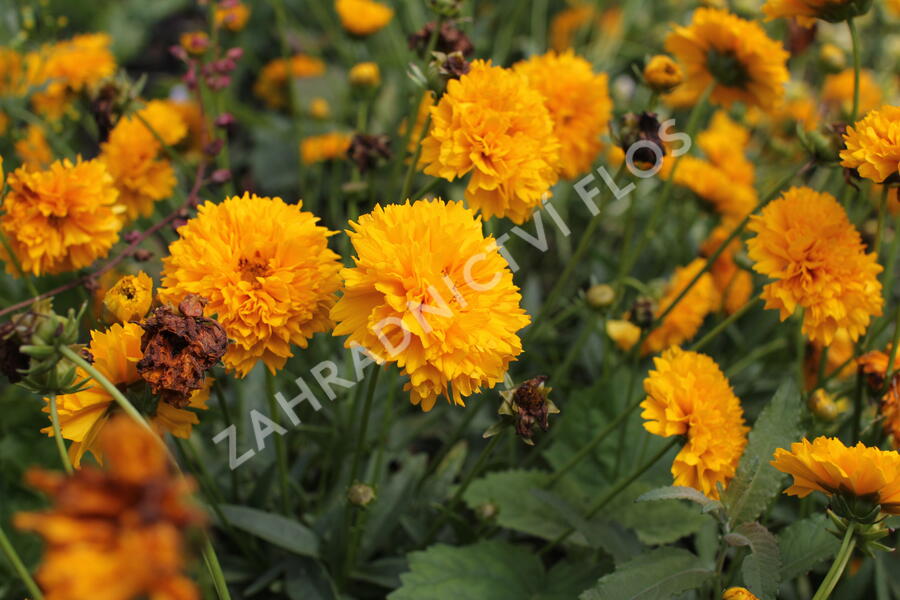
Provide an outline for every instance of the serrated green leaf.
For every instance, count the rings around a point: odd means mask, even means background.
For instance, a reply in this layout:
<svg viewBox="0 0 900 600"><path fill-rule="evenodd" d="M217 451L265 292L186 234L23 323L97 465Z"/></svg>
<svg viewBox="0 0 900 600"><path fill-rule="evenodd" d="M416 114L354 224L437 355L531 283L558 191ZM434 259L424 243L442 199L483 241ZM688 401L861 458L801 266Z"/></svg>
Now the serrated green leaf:
<svg viewBox="0 0 900 600"><path fill-rule="evenodd" d="M762 600L774 600L780 584L781 557L777 539L761 524L755 522L742 524L735 532L748 540L751 554L744 559L742 566L742 573L745 585L753 593Z"/></svg>
<svg viewBox="0 0 900 600"><path fill-rule="evenodd" d="M674 597L690 590L699 588L715 576L715 572L689 551L677 548L660 548L640 556L616 569L614 573L605 576L598 581L596 586L580 595L580 600L663 600Z"/></svg>
<svg viewBox="0 0 900 600"><path fill-rule="evenodd" d="M648 545L661 545L671 543L696 532L712 519L709 515L704 515L696 506L675 500L658 500L650 511L646 505L635 503L636 498L650 490L651 486L641 481L632 485L611 504L607 513L610 519L636 531L641 542Z"/></svg>
<svg viewBox="0 0 900 600"><path fill-rule="evenodd" d="M319 541L314 532L297 521L283 516L248 507L232 505L221 505L220 509L231 526L256 536L276 546L302 556L319 557Z"/></svg>
<svg viewBox="0 0 900 600"><path fill-rule="evenodd" d="M735 476L721 498L731 524L735 525L755 521L782 489L783 474L770 465L775 450L797 441L802 433L800 426L804 408L801 399L801 394L792 378L779 387L770 403L762 412L749 436L749 441L740 462Z"/></svg>
<svg viewBox="0 0 900 600"><path fill-rule="evenodd" d="M786 528L779 534L778 539L782 559L781 574L781 579L786 582L806 573L820 563L832 558L837 552L840 546L839 540L827 532L828 522L825 516L821 514L795 522Z"/></svg>

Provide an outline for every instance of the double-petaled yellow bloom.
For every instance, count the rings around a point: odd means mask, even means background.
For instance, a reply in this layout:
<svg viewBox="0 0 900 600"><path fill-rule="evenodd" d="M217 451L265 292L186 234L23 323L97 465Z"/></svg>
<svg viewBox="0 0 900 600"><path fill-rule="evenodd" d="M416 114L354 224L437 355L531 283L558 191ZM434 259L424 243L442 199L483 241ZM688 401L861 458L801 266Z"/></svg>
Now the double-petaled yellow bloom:
<svg viewBox="0 0 900 600"><path fill-rule="evenodd" d="M833 22L845 21L850 18L861 15L868 11L872 4L872 0L768 0L762 9L769 20L777 18L793 18L801 25L805 27L812 27L817 19Z"/></svg>
<svg viewBox="0 0 900 600"><path fill-rule="evenodd" d="M861 120L848 128L844 136L845 148L840 153L842 166L857 170L860 176L878 183L888 181L894 183L900 181L900 107L892 106L884 106L879 109L871 111Z"/></svg>

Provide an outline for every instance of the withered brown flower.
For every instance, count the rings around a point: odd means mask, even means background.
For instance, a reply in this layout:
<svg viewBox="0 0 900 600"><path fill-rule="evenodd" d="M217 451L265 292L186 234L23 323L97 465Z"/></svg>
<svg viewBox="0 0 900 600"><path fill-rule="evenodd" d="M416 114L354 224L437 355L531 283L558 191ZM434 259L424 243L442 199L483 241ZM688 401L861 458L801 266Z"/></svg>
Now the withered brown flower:
<svg viewBox="0 0 900 600"><path fill-rule="evenodd" d="M206 371L219 362L227 349L228 341L224 328L216 321L203 316L204 300L194 295L188 295L179 305L177 312L168 306L158 308L140 326L145 330L141 340L142 359L137 363L138 374L150 385L152 393L159 395L159 399L181 409L189 403L191 394L202 387Z"/></svg>
<svg viewBox="0 0 900 600"><path fill-rule="evenodd" d="M390 138L386 135L372 135L361 133L356 133L353 137L348 152L348 157L354 162L361 173L365 173L376 167L381 160L389 160L392 156L392 152L390 148Z"/></svg>
<svg viewBox="0 0 900 600"><path fill-rule="evenodd" d="M445 21L442 25L436 42L434 50L447 54L458 52L465 56L469 56L474 52L474 47L467 35L463 32L451 21ZM409 48L421 52L427 48L436 26L436 22L429 22L422 29L408 36Z"/></svg>
<svg viewBox="0 0 900 600"><path fill-rule="evenodd" d="M524 382L512 389L507 390L500 393L503 401L498 411L501 419L484 433L484 437L490 437L496 435L506 427L513 425L518 436L527 444L533 445L534 426L539 426L543 431L547 431L549 427L549 415L561 412L549 398L552 388L545 386L547 376L539 376Z"/></svg>

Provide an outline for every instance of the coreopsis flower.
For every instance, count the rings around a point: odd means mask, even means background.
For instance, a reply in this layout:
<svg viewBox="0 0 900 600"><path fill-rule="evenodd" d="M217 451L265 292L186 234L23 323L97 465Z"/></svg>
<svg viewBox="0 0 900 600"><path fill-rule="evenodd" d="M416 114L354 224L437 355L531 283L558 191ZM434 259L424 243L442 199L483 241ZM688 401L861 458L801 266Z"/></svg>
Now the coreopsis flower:
<svg viewBox="0 0 900 600"><path fill-rule="evenodd" d="M102 449L97 444L98 436L118 410L114 397L81 369L77 368L77 380L90 382L89 386L75 393L57 396L57 404L63 438L73 441L69 448L69 455L74 465L79 466L85 453L90 452L99 458L103 456ZM137 364L143 357L141 346L143 330L138 323L113 324L106 332L92 331L88 351L93 360L93 367L120 389L126 390L131 386L145 385L137 369ZM196 413L185 408L178 408L165 402L159 402L151 406L146 416L154 430L159 434L168 432L177 437L187 439L190 435L192 428L199 420ZM207 386L193 393L187 408L205 410L210 391ZM41 431L52 436L53 428L48 426ZM45 412L50 412L49 400Z"/></svg>
<svg viewBox="0 0 900 600"><path fill-rule="evenodd" d="M712 84L711 102L729 107L737 101L767 109L775 105L783 96L785 83L790 79L786 64L788 56L781 43L768 37L762 27L757 23L743 19L724 10L701 8L694 12L691 24L685 27L678 26L666 37L665 49L675 56L685 70L685 82L676 91L696 100Z"/></svg>
<svg viewBox="0 0 900 600"><path fill-rule="evenodd" d="M854 70L850 68L836 74L828 75L822 88L821 99L826 105L835 107L838 114L849 116L852 111L854 92ZM864 115L882 105L883 91L876 81L871 71L862 68L860 75L859 115Z"/></svg>
<svg viewBox="0 0 900 600"><path fill-rule="evenodd" d="M837 438L819 437L811 442L805 439L792 445L790 451L780 448L776 450L771 464L778 470L793 476L793 485L786 490L786 494L803 498L815 491L821 492L830 497L840 496L849 501L856 499L870 502L874 505L880 505L882 513L900 514L900 453L865 446L862 442L852 447L847 447Z"/></svg>
<svg viewBox="0 0 900 600"><path fill-rule="evenodd" d="M895 449L900 448L900 353L895 357L893 365L889 369L891 347L887 347L886 352L878 351L869 352L858 358L857 362L860 372L866 375L870 389L877 393L885 389L885 385L887 382L887 388L881 399L880 413L883 418L883 428ZM891 381L885 382L890 372L891 376Z"/></svg>
<svg viewBox="0 0 900 600"><path fill-rule="evenodd" d="M203 31L190 31L182 34L179 39L181 45L189 54L198 55L204 54L210 46L210 40L208 34Z"/></svg>
<svg viewBox="0 0 900 600"><path fill-rule="evenodd" d="M883 302L878 275L882 270L874 253L867 254L859 234L850 222L842 206L830 194L817 192L809 188L795 186L767 206L760 215L753 216L748 228L757 236L748 241L749 255L754 262L754 270L776 280L765 286L762 296L768 308L778 309L782 320L788 319L798 306L804 308L802 332L812 341L830 345L839 330L843 328L854 342L864 333L872 316L881 316Z"/></svg>
<svg viewBox="0 0 900 600"><path fill-rule="evenodd" d="M429 133L423 142L421 158L425 173L452 181L471 173L465 195L470 207L479 211L488 219L493 216L506 217L519 224L524 223L538 207L558 177L560 143L554 134L554 125L543 96L531 87L523 75L477 59L472 63L470 72L448 83L446 92L431 111L432 121Z"/></svg>
<svg viewBox="0 0 900 600"><path fill-rule="evenodd" d="M331 323L328 314L340 284L340 259L327 245L331 232L317 224L318 218L302 209L302 203L289 205L280 198L260 197L246 193L215 204L208 202L200 206L197 215L178 230L180 238L169 246L170 255L164 259L161 299L174 305L192 293L209 301L204 310L207 316L215 315L233 341L224 357L225 366L243 378L261 359L272 373L281 368L292 354L291 346L306 348L313 333L329 330Z"/></svg>
<svg viewBox="0 0 900 600"><path fill-rule="evenodd" d="M900 16L900 0L887 0L886 5L890 12L895 16Z"/></svg>
<svg viewBox="0 0 900 600"><path fill-rule="evenodd" d="M152 280L145 272L141 271L134 275L126 275L120 278L106 293L103 299L104 308L120 323L126 323L142 319L148 312L152 303L153 296L152 292L153 286Z"/></svg>
<svg viewBox="0 0 900 600"><path fill-rule="evenodd" d="M654 91L660 93L669 92L681 84L684 79L684 74L680 66L670 57L666 55L655 55L646 63L643 73L644 80Z"/></svg>
<svg viewBox="0 0 900 600"><path fill-rule="evenodd" d="M627 319L608 319L605 325L605 330L610 339L624 352L628 352L639 340L641 336L641 328Z"/></svg>
<svg viewBox="0 0 900 600"><path fill-rule="evenodd" d="M82 34L42 48L25 56L25 67L29 84L40 89L32 95L31 102L36 112L55 120L61 117L69 106L73 97L87 87L95 84L114 73L116 66L115 60L109 49L111 39L108 34Z"/></svg>
<svg viewBox="0 0 900 600"><path fill-rule="evenodd" d="M325 134L306 137L301 141L300 148L300 153L302 162L307 165L337 159L345 158L352 142L352 136L344 133L335 132Z"/></svg>
<svg viewBox="0 0 900 600"><path fill-rule="evenodd" d="M325 63L319 58L303 54L296 54L288 62L281 58L273 60L265 65L253 87L254 94L261 99L271 108L280 108L287 105L287 86L288 78L299 79L316 77L324 74L326 69Z"/></svg>
<svg viewBox="0 0 900 600"><path fill-rule="evenodd" d="M742 308L750 298L753 288L752 274L736 265L735 256L741 249L741 239L735 238L729 244L712 265L710 269L710 273L721 300L721 308L728 314L733 314ZM712 231L707 239L701 246L700 251L702 256L711 256L722 244L738 225L737 219L726 219Z"/></svg>
<svg viewBox="0 0 900 600"><path fill-rule="evenodd" d="M860 176L879 183L900 181L900 117L900 107L887 105L871 111L858 122L848 127L844 136L845 148L840 153L842 166L857 170Z"/></svg>
<svg viewBox="0 0 900 600"><path fill-rule="evenodd" d="M720 295L711 274L707 272L702 275L686 295L665 318L659 326L648 335L641 349L644 355L657 353L672 346L679 345L695 336L707 315L717 310L721 304ZM705 260L698 258L686 266L677 268L662 298L659 302L654 316L659 316L672 305L677 298L704 267Z"/></svg>
<svg viewBox="0 0 900 600"><path fill-rule="evenodd" d="M187 126L187 134L180 140L173 143L181 145L188 159L197 161L202 155L204 145L207 139L206 126L202 109L196 100L185 98L186 99L171 98L161 101L180 116L181 121Z"/></svg>
<svg viewBox="0 0 900 600"><path fill-rule="evenodd" d="M170 196L177 181L170 161L164 157L162 142L169 146L178 143L187 133L187 126L178 112L166 101L151 101L135 115L122 117L112 130L107 141L101 144L101 159L113 177L119 193L118 203L124 208L124 218L128 221L153 214L155 203Z"/></svg>
<svg viewBox="0 0 900 600"><path fill-rule="evenodd" d="M13 520L18 528L36 532L44 538L45 546L43 561L37 573L37 579L47 600L77 600L88 598L115 600L151 597L155 600L199 600L201 594L185 573L188 556L184 531L202 526L205 519L190 497L195 489L193 482L172 472L163 449L153 436L128 417L120 416L109 423L98 437L98 445L107 459L106 470L88 467L70 477L38 469L27 472L27 482L53 499L52 509L41 513L18 513Z"/></svg>
<svg viewBox="0 0 900 600"><path fill-rule="evenodd" d="M805 82L789 82L784 99L766 112L754 107L749 110L745 116L744 122L752 126L763 126L767 125L778 129L776 133L788 142L793 142L796 137L796 126L799 122L807 132L818 129L820 121L819 107L813 93Z"/></svg>
<svg viewBox="0 0 900 600"><path fill-rule="evenodd" d="M29 124L26 130L25 136L16 142L14 146L16 153L22 164L32 170L38 170L45 169L53 160L53 154L47 141L43 128L39 125Z"/></svg>
<svg viewBox="0 0 900 600"><path fill-rule="evenodd" d="M4 214L0 219L0 226L24 271L36 275L55 274L76 270L91 265L95 260L105 257L117 240L122 224L120 216L122 209L116 205L118 193L113 184L113 179L102 162L97 160L72 162L66 159L51 164L47 170L33 171L26 168L19 168L8 175L7 182L9 189L3 203ZM7 262L7 273L18 275L5 249L0 248L0 258Z"/></svg>
<svg viewBox="0 0 900 600"><path fill-rule="evenodd" d="M604 73L594 73L591 63L577 55L571 50L558 54L552 50L545 54L533 57L514 66L515 71L525 76L530 86L542 95L553 122L553 131L560 144L559 171L562 176L569 179L590 170L602 147L600 136L607 131L612 112L612 102L608 90L608 76Z"/></svg>
<svg viewBox="0 0 900 600"><path fill-rule="evenodd" d="M328 119L331 113L330 105L327 100L321 97L316 97L311 100L309 108L309 112L312 117L319 120L323 120Z"/></svg>
<svg viewBox="0 0 900 600"><path fill-rule="evenodd" d="M362 36L370 35L382 29L392 20L394 13L392 8L382 3L371 0L335 0L335 7L342 25L347 31L355 35Z"/></svg>
<svg viewBox="0 0 900 600"><path fill-rule="evenodd" d="M424 201L378 207L351 224L349 235L357 254L354 267L341 270L345 291L330 313L337 323L333 335L348 335L345 345L359 344L382 362L395 362L410 379L405 388L411 392L411 402L429 411L441 394L458 405L464 405L464 398L503 381L508 365L523 351L517 332L530 322L520 305L521 297L506 262L493 238L483 236L481 220L460 202Z"/></svg>
<svg viewBox="0 0 900 600"><path fill-rule="evenodd" d="M217 27L224 26L231 31L237 32L243 29L250 16L250 8L242 2L238 1L221 1L216 6L214 10L214 22Z"/></svg>
<svg viewBox="0 0 900 600"><path fill-rule="evenodd" d="M376 62L363 62L357 64L352 67L348 75L348 79L352 85L364 87L377 87L381 82L380 70Z"/></svg>
<svg viewBox="0 0 900 600"><path fill-rule="evenodd" d="M686 442L676 457L671 469L675 484L695 488L714 500L719 498L718 483L726 487L733 476L747 442L748 427L746 427L740 402L718 365L709 356L672 347L654 359L655 370L651 370L643 385L648 397L641 403L644 428L650 433L664 437L685 436Z"/></svg>
<svg viewBox="0 0 900 600"><path fill-rule="evenodd" d="M767 0L762 9L768 20L779 18L791 18L804 27L812 27L817 19L833 22L845 21L850 18L861 15L868 11L872 4L872 0Z"/></svg>
<svg viewBox="0 0 900 600"><path fill-rule="evenodd" d="M829 422L835 421L841 414L847 410L849 404L845 398L836 400L832 394L821 388L819 388L807 397L807 405L809 409L815 416L824 421Z"/></svg>
<svg viewBox="0 0 900 600"><path fill-rule="evenodd" d="M722 600L760 600L754 594L745 588L741 587L733 587L725 590L722 596Z"/></svg>

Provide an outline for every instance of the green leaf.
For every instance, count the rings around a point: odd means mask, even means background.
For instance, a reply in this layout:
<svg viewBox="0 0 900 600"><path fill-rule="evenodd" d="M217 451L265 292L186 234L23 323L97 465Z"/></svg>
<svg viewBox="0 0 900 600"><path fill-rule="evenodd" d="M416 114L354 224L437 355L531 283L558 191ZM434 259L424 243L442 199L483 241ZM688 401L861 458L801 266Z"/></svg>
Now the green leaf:
<svg viewBox="0 0 900 600"><path fill-rule="evenodd" d="M248 507L232 505L221 505L220 509L231 526L251 534L285 550L301 556L318 557L319 553L319 541L313 531L295 520L290 519L283 516Z"/></svg>
<svg viewBox="0 0 900 600"><path fill-rule="evenodd" d="M581 594L580 600L663 600L677 596L687 591L699 588L715 576L715 572L706 564L689 551L677 548L659 548L636 558L618 568L615 572L600 579L595 587Z"/></svg>
<svg viewBox="0 0 900 600"><path fill-rule="evenodd" d="M775 450L797 441L802 434L801 421L804 412L800 392L792 378L779 387L770 403L762 412L749 436L749 441L734 477L722 497L730 522L734 525L755 521L782 489L783 474L770 465Z"/></svg>
<svg viewBox="0 0 900 600"><path fill-rule="evenodd" d="M745 585L753 593L762 600L774 600L780 584L781 557L778 542L775 537L761 524L756 522L742 524L735 532L744 537L749 543L751 554L744 559L742 566L742 573Z"/></svg>
<svg viewBox="0 0 900 600"><path fill-rule="evenodd" d="M711 518L703 513L695 506L676 500L657 500L650 511L646 505L634 502L637 498L651 489L650 485L643 482L638 482L629 487L611 504L607 513L611 519L635 531L642 543L649 545L660 545L672 543L701 529Z"/></svg>
<svg viewBox="0 0 900 600"><path fill-rule="evenodd" d="M778 539L782 558L781 575L781 581L789 581L808 572L817 565L835 556L841 543L827 531L829 523L824 515L819 514L815 516L795 522L786 528L779 534Z"/></svg>
<svg viewBox="0 0 900 600"><path fill-rule="evenodd" d="M646 492L636 499L635 502L641 502L676 499L692 501L704 507L717 504L721 505L717 502L709 498L701 492L693 488L682 486L668 486Z"/></svg>
<svg viewBox="0 0 900 600"><path fill-rule="evenodd" d="M388 596L389 600L487 600L569 600L599 576L596 568L583 566L555 568L546 574L540 559L535 553L503 542L491 541L464 547L455 547L439 544L409 555L410 571L401 576L402 586Z"/></svg>

